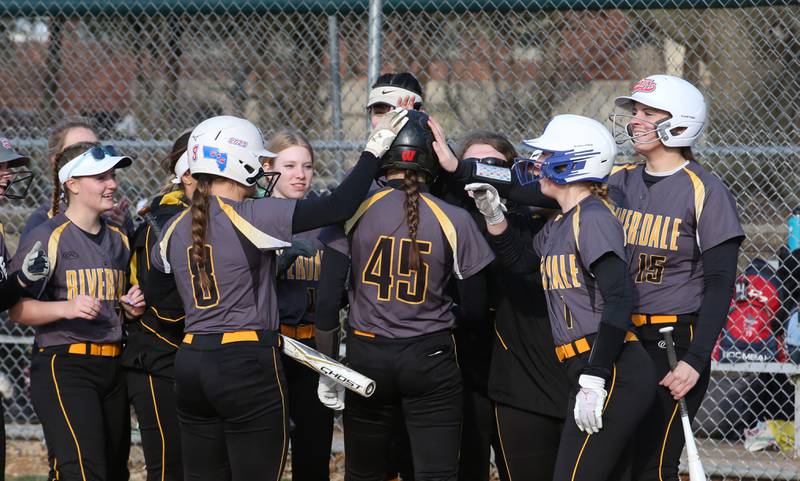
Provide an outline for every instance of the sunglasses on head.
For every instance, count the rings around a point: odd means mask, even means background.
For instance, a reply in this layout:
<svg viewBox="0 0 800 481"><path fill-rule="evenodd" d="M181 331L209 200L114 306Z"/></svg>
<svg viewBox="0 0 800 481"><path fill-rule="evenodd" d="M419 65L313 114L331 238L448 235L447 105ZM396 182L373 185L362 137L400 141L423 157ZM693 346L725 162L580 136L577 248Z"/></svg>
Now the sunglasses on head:
<svg viewBox="0 0 800 481"><path fill-rule="evenodd" d="M487 165L503 167L507 165L508 161L504 158L488 157L482 158L468 158L463 160L473 162L484 164Z"/></svg>
<svg viewBox="0 0 800 481"><path fill-rule="evenodd" d="M113 145L105 145L103 146L99 146L93 147L88 151L95 160L102 160L108 157L116 157L121 156Z"/></svg>

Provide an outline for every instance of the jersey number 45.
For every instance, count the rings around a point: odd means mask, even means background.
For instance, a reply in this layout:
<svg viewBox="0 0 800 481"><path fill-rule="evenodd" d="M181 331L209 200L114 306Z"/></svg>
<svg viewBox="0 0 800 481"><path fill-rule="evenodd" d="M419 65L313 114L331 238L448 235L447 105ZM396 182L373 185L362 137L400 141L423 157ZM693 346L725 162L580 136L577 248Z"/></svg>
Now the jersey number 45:
<svg viewBox="0 0 800 481"><path fill-rule="evenodd" d="M362 273L362 283L378 286L378 301L391 301L393 297L402 302L410 304L420 304L425 301L428 279L428 264L422 260L422 255L430 254L432 249L432 242L416 240L421 256L419 270L411 269L409 258L411 252L412 240L407 238L397 239L391 236L381 236L377 241ZM394 248L399 240L399 250Z"/></svg>

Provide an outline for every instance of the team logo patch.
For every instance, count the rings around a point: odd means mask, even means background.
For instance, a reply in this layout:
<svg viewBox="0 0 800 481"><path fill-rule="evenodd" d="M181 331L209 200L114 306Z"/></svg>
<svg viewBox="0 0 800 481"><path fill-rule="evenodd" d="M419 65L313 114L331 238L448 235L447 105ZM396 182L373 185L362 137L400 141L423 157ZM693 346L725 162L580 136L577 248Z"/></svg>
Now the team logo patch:
<svg viewBox="0 0 800 481"><path fill-rule="evenodd" d="M639 81L634 85L633 90L634 93L639 92L647 93L652 92L656 89L656 85L655 81L651 79L646 78Z"/></svg>
<svg viewBox="0 0 800 481"><path fill-rule="evenodd" d="M197 157L198 145L194 145L192 149L192 160L195 161L197 160Z"/></svg>
<svg viewBox="0 0 800 481"><path fill-rule="evenodd" d="M224 171L227 165L227 154L214 147L204 146L203 149L203 157L209 159L213 159L215 160L220 171Z"/></svg>
<svg viewBox="0 0 800 481"><path fill-rule="evenodd" d="M246 148L248 144L247 141L240 139L232 137L228 139L229 144L237 146L244 148Z"/></svg>
<svg viewBox="0 0 800 481"><path fill-rule="evenodd" d="M412 162L414 159L416 155L417 151L413 150L407 150L401 152L401 158L403 162Z"/></svg>
<svg viewBox="0 0 800 481"><path fill-rule="evenodd" d="M0 138L0 145L1 145L5 148L10 150L13 149L12 145L9 139L2 137L4 138Z"/></svg>

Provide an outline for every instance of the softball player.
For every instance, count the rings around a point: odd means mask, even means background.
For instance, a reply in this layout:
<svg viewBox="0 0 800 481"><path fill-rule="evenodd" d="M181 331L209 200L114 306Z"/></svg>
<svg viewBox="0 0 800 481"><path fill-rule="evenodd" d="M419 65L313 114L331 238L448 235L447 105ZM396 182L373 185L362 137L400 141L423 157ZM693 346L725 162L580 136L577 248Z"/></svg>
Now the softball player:
<svg viewBox="0 0 800 481"><path fill-rule="evenodd" d="M345 393L321 379L320 395L324 404L333 399L346 406L344 414L346 462L346 479L384 481L386 472L387 456L397 418L402 416L410 438L415 480L456 480L462 413L462 384L451 330L455 322L451 299L445 291L452 275L456 275L463 318L473 322L487 316L485 279L481 272L494 257L469 214L428 194L427 185L438 173L438 163L431 147L432 134L427 125L427 115L410 110L409 121L381 161L381 173L385 173L388 185L372 193L345 226L352 262L348 325L348 363L355 369L374 379L378 386L370 399Z"/></svg>
<svg viewBox="0 0 800 481"><path fill-rule="evenodd" d="M534 238L532 248L520 247L506 221L495 190L486 184L471 184L467 186L484 216L496 250L507 268L515 272L533 271L537 263L546 297L557 359L565 363L570 381L576 387L569 398L568 413L572 414L563 427L553 480L617 480L630 470L633 434L654 396L654 364L633 334L629 331L632 288L625 261L624 232L605 199L604 183L608 179L616 152L614 140L606 128L594 120L574 115L559 115L552 119L541 137L524 142L541 153L537 161L523 161L518 167L527 181L529 170L539 177L542 193L558 201L562 213L550 220Z"/></svg>
<svg viewBox="0 0 800 481"><path fill-rule="evenodd" d="M98 142L99 138L95 126L90 119L82 117L68 117L55 125L52 129L48 138L48 155L51 170L56 169L56 160L60 153L70 146L83 142ZM123 227L127 233L133 233L133 222L127 210L129 204L127 199L123 199L105 214L106 218L119 227ZM46 203L41 205L30 214L21 233L22 238L36 227L54 216L53 203ZM58 199L60 212L64 210L63 201Z"/></svg>
<svg viewBox="0 0 800 481"><path fill-rule="evenodd" d="M34 284L49 274L49 260L40 245L34 245L20 264L20 269L15 272L8 272L12 258L5 244L3 226L0 222L0 312L3 312L18 302L25 294L25 287ZM0 203L7 199L20 199L24 197L33 178L31 171L18 169L28 165L31 159L16 152L8 139L0 137ZM0 423L0 479L4 479L3 474L5 470L5 430L4 423ZM0 419L4 419L4 411L2 402L0 402Z"/></svg>
<svg viewBox="0 0 800 481"><path fill-rule="evenodd" d="M546 302L539 275L510 275L499 260L494 262L490 271L490 303L493 307L494 321L488 325L488 331L473 332L473 343L462 342L466 336L455 336L459 343L460 364L465 375L465 392L470 394L465 404L465 421L471 411L477 414L472 423L463 423L460 477L464 479L488 479L489 445L493 447L500 477L504 480L552 479L560 435L563 425L569 385L564 368L553 352L554 343L547 316ZM504 137L492 132L478 131L467 135L462 144L459 157L467 161L490 166L509 167L517 156L514 146ZM531 214L530 208L507 203L509 210L505 217L524 243L532 242L533 235L543 228L545 218ZM468 389L469 379L465 371L470 362L477 364L475 371L483 370L482 391ZM470 351L478 351L478 355L469 361ZM482 215L478 221L485 226ZM463 333L465 326L458 326ZM443 139L436 139L444 145Z"/></svg>
<svg viewBox="0 0 800 481"><path fill-rule="evenodd" d="M324 240L325 246L323 250L319 285L317 291L317 314L315 322L317 348L335 359L339 354L339 309L345 307L344 292L347 284L346 277L350 267L349 251L342 224L322 230L319 237ZM423 105L423 90L418 80L410 72L383 74L377 79L370 92L366 108L373 128L385 113L396 107L411 110L421 110ZM402 418L398 416L389 452L386 479L392 481L401 478L405 481L414 481L409 440ZM322 402L331 409L340 410L344 408L335 396L330 403ZM379 188L376 182L372 187Z"/></svg>
<svg viewBox="0 0 800 481"><path fill-rule="evenodd" d="M183 480L183 470L180 434L174 388L174 359L183 335L184 317L183 307L174 282L163 287L163 294L157 298L145 298L147 308L141 318L126 325L127 336L121 359L125 371L129 400L136 413L141 436L148 481ZM149 207L140 212L147 220L136 231L133 237L133 253L131 259L132 279L144 290L151 268L150 253L157 249L158 235L173 216L188 208L194 189L194 181L188 170L188 157L186 150L190 131L186 131L175 142L164 165L172 175L165 192L153 199Z"/></svg>
<svg viewBox="0 0 800 481"><path fill-rule="evenodd" d="M138 286L129 287L128 276L129 244L127 236L122 230L107 223L101 215L113 207L113 196L117 187L115 169L130 166L131 158L117 154L113 147L94 144L88 149L77 143L59 155L70 160L53 173L56 196L63 187L68 208L62 213L58 212L59 204L55 203L53 217L30 232L20 244L23 252L39 244L48 246L48 256L52 265L50 275L29 287L35 298L22 300L11 309L11 318L23 324L35 326L36 331L31 370L31 395L35 410L42 424L47 443L54 456L53 465L57 478L67 480L128 480L127 461L130 443L129 411L124 380L119 363L121 349L123 317L136 318L144 311L144 301Z"/></svg>
<svg viewBox="0 0 800 481"><path fill-rule="evenodd" d="M228 116L214 117L203 122L191 132L188 146L190 170L197 183L190 208L167 223L156 250L151 253L152 267L146 287L147 298L158 298L170 277L176 282L186 315L185 334L175 359L176 392L186 478L194 480L245 480L278 478L283 469L287 445L286 381L278 352L279 309L275 291L275 249L289 247L292 234L343 221L354 212L377 172L377 158L383 155L406 120L404 110L386 114L374 130L356 167L338 189L329 196L298 200L266 198L278 173L265 174L260 162L275 155L265 149L260 131L246 120Z"/></svg>
<svg viewBox="0 0 800 481"><path fill-rule="evenodd" d="M315 372L282 354L282 361L288 386L289 412L294 426L290 434L292 450L292 480L297 481L315 481L328 480L333 428L333 412L318 401L317 390L319 377ZM292 246L284 250L278 258L278 274L276 285L281 333L315 348L314 327L316 290L319 279L322 245L318 238L321 228L292 235ZM272 196L278 198L299 200L305 197L310 190L314 174L314 152L305 136L295 131L281 131L272 136L267 149L276 154L276 158L269 158L264 164L265 171L279 173Z"/></svg>
<svg viewBox="0 0 800 481"><path fill-rule="evenodd" d="M654 75L636 82L630 95L616 98L616 104L630 114L612 114L618 142L631 141L636 152L645 157L646 164L617 167L610 179L611 195L618 208L616 212L626 231L626 253L636 288L633 319L637 333L654 362L659 385L656 398L638 432L635 479L650 480L675 479L684 442L678 415L678 400L685 397L690 417L697 412L708 385L711 351L725 322L735 279L738 250L744 237L733 198L723 184L694 160L691 148L701 134L706 122L706 105L702 94L691 84L679 78L665 75ZM658 329L669 324L675 325L674 337L679 363L671 373Z"/></svg>

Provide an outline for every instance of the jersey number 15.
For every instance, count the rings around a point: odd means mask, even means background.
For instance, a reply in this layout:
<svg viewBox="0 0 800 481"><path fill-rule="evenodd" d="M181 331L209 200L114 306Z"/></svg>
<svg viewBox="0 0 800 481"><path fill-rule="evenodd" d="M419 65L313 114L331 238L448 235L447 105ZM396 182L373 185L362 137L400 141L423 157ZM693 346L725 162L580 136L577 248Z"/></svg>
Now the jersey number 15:
<svg viewBox="0 0 800 481"><path fill-rule="evenodd" d="M377 241L362 273L362 283L378 286L378 301L392 301L393 290L395 299L410 304L419 304L424 303L428 279L428 264L421 259L418 271L411 268L409 259L413 240L406 238L399 239L399 251L396 257L395 248L396 238L391 236L381 236ZM416 240L420 255L430 254L432 247L431 242Z"/></svg>

